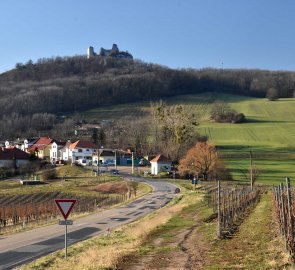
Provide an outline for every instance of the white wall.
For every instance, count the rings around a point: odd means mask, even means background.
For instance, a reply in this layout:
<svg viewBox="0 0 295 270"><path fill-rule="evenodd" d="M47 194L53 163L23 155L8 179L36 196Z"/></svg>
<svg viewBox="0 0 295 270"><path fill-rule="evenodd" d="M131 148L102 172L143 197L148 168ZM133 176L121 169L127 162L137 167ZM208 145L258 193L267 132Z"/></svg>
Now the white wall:
<svg viewBox="0 0 295 270"><path fill-rule="evenodd" d="M171 172L171 163L163 163L151 162L151 174L157 175L159 173L163 171L169 172L170 170Z"/></svg>

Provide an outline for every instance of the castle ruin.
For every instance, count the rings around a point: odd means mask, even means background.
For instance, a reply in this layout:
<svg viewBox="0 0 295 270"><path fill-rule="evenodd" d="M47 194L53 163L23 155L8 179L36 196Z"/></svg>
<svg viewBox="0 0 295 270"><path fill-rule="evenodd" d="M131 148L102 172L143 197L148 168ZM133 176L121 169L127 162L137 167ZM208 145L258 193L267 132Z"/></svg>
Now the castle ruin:
<svg viewBox="0 0 295 270"><path fill-rule="evenodd" d="M118 44L113 44L112 48L110 49L105 49L101 47L100 50L99 54L96 54L94 51L94 47L90 46L87 50L87 59L89 59L98 56L110 57L117 58L133 59L133 57L130 53L122 51L120 51L117 45Z"/></svg>

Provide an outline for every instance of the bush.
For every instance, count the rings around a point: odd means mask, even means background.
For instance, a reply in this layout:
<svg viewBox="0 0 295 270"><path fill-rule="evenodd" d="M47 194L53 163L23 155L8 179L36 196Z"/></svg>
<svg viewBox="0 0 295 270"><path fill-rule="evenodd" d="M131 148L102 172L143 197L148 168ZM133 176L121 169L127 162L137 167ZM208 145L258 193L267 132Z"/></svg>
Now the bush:
<svg viewBox="0 0 295 270"><path fill-rule="evenodd" d="M57 178L57 173L55 169L49 169L51 170L46 170L42 171L42 174L41 172L40 176L43 181L54 179Z"/></svg>
<svg viewBox="0 0 295 270"><path fill-rule="evenodd" d="M246 118L244 114L243 113L239 113L233 109L231 107L229 104L222 102L216 102L213 106L212 110L211 111L211 119L219 123L244 123L246 120Z"/></svg>
<svg viewBox="0 0 295 270"><path fill-rule="evenodd" d="M273 101L278 100L279 96L278 90L274 88L269 88L267 91L266 97L269 101Z"/></svg>

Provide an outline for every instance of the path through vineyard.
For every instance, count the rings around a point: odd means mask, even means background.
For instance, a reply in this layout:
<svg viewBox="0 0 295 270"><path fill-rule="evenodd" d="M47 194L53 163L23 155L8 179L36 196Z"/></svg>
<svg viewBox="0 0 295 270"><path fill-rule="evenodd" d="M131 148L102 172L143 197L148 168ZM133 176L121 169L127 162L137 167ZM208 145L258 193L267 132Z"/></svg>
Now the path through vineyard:
<svg viewBox="0 0 295 270"><path fill-rule="evenodd" d="M201 219L196 210L180 214L180 219L185 219L189 218L194 219L194 225L189 225L177 232L176 226L170 226L170 230L161 230L157 231L146 241L138 252L126 258L124 263L118 268L121 270L145 270L168 269L174 270L229 269L289 269L289 258L284 249L284 244L279 234L279 230L274 218L273 205L271 194L266 194L243 222L239 230L231 239L221 240L217 240L216 235L216 222L212 222L208 223Z"/></svg>

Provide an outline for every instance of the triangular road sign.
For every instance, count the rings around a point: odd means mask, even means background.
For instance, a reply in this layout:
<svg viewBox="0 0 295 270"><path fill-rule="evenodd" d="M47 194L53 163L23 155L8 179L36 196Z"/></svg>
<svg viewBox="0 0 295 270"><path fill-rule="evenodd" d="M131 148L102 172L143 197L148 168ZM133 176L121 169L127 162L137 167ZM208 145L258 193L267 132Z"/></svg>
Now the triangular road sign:
<svg viewBox="0 0 295 270"><path fill-rule="evenodd" d="M59 209L65 220L66 220L70 213L72 209L76 202L76 200L74 199L56 199L55 202L57 205Z"/></svg>

